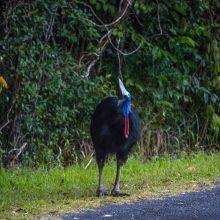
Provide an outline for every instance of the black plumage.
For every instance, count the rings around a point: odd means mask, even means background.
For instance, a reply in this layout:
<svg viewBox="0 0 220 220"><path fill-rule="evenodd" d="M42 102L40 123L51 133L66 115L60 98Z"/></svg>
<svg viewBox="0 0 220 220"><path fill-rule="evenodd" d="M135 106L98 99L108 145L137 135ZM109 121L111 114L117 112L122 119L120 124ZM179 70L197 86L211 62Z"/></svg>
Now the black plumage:
<svg viewBox="0 0 220 220"><path fill-rule="evenodd" d="M99 184L97 192L98 196L102 196L105 195L105 191L103 182L102 177L102 171L106 159L109 154L115 154L117 161L117 168L115 184L111 194L117 196L126 195L121 193L119 187L120 168L122 164L126 162L129 154L136 143L140 134L140 120L137 114L133 108L127 113L123 113L123 107L129 107L131 103L130 95L123 86L121 93L121 98L115 97L109 97L104 99L96 108L91 120L91 128L90 126L91 135L96 155L96 160L98 165L99 171ZM125 121L126 115L129 120L129 134L127 137L125 134Z"/></svg>

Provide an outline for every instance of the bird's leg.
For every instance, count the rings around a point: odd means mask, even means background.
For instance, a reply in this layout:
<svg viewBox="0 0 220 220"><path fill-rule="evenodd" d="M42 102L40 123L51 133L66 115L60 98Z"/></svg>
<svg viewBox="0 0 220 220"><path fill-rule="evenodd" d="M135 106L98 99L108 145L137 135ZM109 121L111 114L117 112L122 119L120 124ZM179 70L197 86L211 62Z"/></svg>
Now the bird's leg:
<svg viewBox="0 0 220 220"><path fill-rule="evenodd" d="M105 160L104 159L100 159L98 162L97 160L99 172L99 180L97 192L97 196L101 197L102 196L106 195L106 192L104 188L103 177L103 169Z"/></svg>
<svg viewBox="0 0 220 220"><path fill-rule="evenodd" d="M124 193L120 192L120 171L123 164L123 162L119 159L117 157L117 168L115 182L114 187L111 193L113 196L129 196L129 194Z"/></svg>

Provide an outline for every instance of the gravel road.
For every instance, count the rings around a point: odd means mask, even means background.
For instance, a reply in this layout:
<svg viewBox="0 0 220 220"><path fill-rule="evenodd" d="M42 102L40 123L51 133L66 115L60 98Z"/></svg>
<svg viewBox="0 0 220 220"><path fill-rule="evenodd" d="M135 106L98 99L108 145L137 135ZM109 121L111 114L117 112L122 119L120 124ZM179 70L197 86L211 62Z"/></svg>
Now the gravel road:
<svg viewBox="0 0 220 220"><path fill-rule="evenodd" d="M204 190L197 192L184 193L178 196L171 197L161 200L147 200L145 199L137 201L133 203L115 204L107 204L97 209L88 210L83 212L77 213L67 213L62 215L62 219L67 220L77 219L84 220L102 219L111 220L109 219L129 220L133 219L136 220L140 219L147 220L151 220L155 219L158 220L177 219L184 220L199 219L216 220L220 220L220 183L215 188L206 191Z"/></svg>

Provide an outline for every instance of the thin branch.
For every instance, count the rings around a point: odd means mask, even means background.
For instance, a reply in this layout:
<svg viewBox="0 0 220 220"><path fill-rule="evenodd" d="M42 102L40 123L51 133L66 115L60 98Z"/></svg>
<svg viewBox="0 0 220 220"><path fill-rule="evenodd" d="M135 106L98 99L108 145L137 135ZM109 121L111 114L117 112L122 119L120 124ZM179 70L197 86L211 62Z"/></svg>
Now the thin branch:
<svg viewBox="0 0 220 220"><path fill-rule="evenodd" d="M96 24L96 26L104 27L106 28L112 26L114 26L120 22L124 17L127 12L128 8L132 5L132 0L125 0L127 1L127 5L126 3L124 10L122 10L122 12L115 20L110 23L107 24L103 22L95 12L91 6L85 3L79 3L89 8L93 14L96 18L102 25L100 25ZM120 4L121 6L121 3Z"/></svg>
<svg viewBox="0 0 220 220"><path fill-rule="evenodd" d="M126 14L128 9L132 4L132 0L127 0L127 3L124 10L122 12L120 16L114 21L110 23L105 25L105 27L116 25L118 22L119 24L120 19L121 21L123 17L124 19L125 14Z"/></svg>
<svg viewBox="0 0 220 220"><path fill-rule="evenodd" d="M60 147L59 148L59 153L57 157L57 159L59 166L63 167L62 166L62 162L61 164L60 158L62 154L62 151Z"/></svg>
<svg viewBox="0 0 220 220"><path fill-rule="evenodd" d="M56 5L55 12L54 11L53 15L50 19L49 26L45 34L45 41L48 41L50 38L52 34L54 23L55 18L57 10L58 7Z"/></svg>
<svg viewBox="0 0 220 220"><path fill-rule="evenodd" d="M119 12L121 12L122 11L122 7L124 0L121 0L119 6Z"/></svg>
<svg viewBox="0 0 220 220"><path fill-rule="evenodd" d="M132 7L131 9L136 19L140 26L141 25L143 28L144 26L144 24L142 24L135 11Z"/></svg>
<svg viewBox="0 0 220 220"><path fill-rule="evenodd" d="M133 54L137 52L141 47L143 43L143 42L140 43L138 47L134 50L130 52L124 52L115 46L113 42L112 43L111 38L109 38L109 41L114 49L121 54L125 56L128 56Z"/></svg>
<svg viewBox="0 0 220 220"><path fill-rule="evenodd" d="M158 0L157 1L157 18L159 30L159 33L148 36L146 37L149 38L158 37L163 35L166 36L169 34L163 32L163 30L161 26L160 11L160 6Z"/></svg>
<svg viewBox="0 0 220 220"><path fill-rule="evenodd" d="M96 54L97 58L92 61L87 68L86 75L83 77L88 77L92 68L96 63L97 62L104 51L104 50L106 47L108 43L108 41L106 41L102 47L99 53L100 54Z"/></svg>
<svg viewBox="0 0 220 220"><path fill-rule="evenodd" d="M161 27L160 14L160 8L158 0L157 1L157 16L158 24L160 32L159 34L162 35L163 33L163 31Z"/></svg>
<svg viewBox="0 0 220 220"><path fill-rule="evenodd" d="M117 52L118 57L120 64L118 65L121 65L120 54L124 56L128 56L133 54L137 52L141 47L142 45L142 41L140 44L136 49L130 52L123 52L123 51L119 49L119 45L117 46L115 46L111 39L113 28L116 25L124 18L126 13L127 13L128 9L132 4L133 0L125 0L126 2L124 7L122 10L122 6L124 2L124 0L122 0L120 1L119 12L120 14L118 18L117 18L112 22L108 24L105 24L99 17L95 12L91 6L85 3L80 3L82 4L90 9L93 14L97 20L101 23L101 26L100 25L93 22L93 21L91 22L97 26L104 27L106 29L107 33L100 39L99 44L100 45L102 45L99 53L94 55L97 57L92 61L90 63L87 68L86 73L84 77L88 77L92 68L100 58L104 51L107 46L107 45L109 42L112 46ZM80 59L80 63L81 63L84 56L83 55ZM120 72L120 77L122 77L122 75ZM110 29L107 27L111 27L111 29ZM106 41L103 43L104 39ZM121 69L121 66L118 68Z"/></svg>
<svg viewBox="0 0 220 220"><path fill-rule="evenodd" d="M18 158L25 148L27 144L26 141L18 150L18 152L16 156Z"/></svg>
<svg viewBox="0 0 220 220"><path fill-rule="evenodd" d="M20 148L14 148L9 151L8 154L10 154L15 151L17 151L16 156L16 158L18 158L25 148L27 144L27 142L25 142L25 144L24 142Z"/></svg>
<svg viewBox="0 0 220 220"><path fill-rule="evenodd" d="M117 50L118 64L118 73L121 80L123 81L122 71L121 70L121 56L119 55L121 55L119 51L120 45L120 39L121 41L120 37L118 40Z"/></svg>
<svg viewBox="0 0 220 220"><path fill-rule="evenodd" d="M6 120L5 124L3 124L0 128L0 133L2 129L8 125L11 121L9 118L9 116L11 112L13 105L14 104L12 104L7 114L7 122Z"/></svg>
<svg viewBox="0 0 220 220"><path fill-rule="evenodd" d="M85 171L89 166L91 163L93 159L94 151L93 151L90 157L90 159L86 166L84 167Z"/></svg>
<svg viewBox="0 0 220 220"><path fill-rule="evenodd" d="M121 15L119 18L112 22L108 24L105 24L98 16L94 11L91 6L84 3L83 4L90 8L92 12L97 19L102 25L103 26L104 26L107 31L107 32L101 39L101 40L105 38L107 36L109 40L109 41L114 49L121 54L125 56L127 56L132 55L132 54L137 52L141 47L142 45L142 41L140 44L136 49L130 52L124 52L120 50L120 49L116 47L112 41L110 35L111 37L112 30L109 30L107 27L117 23L121 18L120 19ZM123 10L123 11L122 15L124 16L126 11L127 11L128 7L132 5L132 1L131 0L127 0L126 10ZM120 3L120 10L122 10L121 7L122 6L123 0Z"/></svg>

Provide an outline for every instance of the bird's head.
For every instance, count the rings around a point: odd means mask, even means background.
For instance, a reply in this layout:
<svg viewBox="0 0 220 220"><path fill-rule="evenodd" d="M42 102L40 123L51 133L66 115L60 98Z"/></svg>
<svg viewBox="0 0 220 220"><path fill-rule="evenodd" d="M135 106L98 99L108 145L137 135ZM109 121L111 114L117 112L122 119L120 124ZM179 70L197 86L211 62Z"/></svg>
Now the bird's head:
<svg viewBox="0 0 220 220"><path fill-rule="evenodd" d="M125 116L129 116L128 115L131 111L131 96L130 94L126 89L122 81L119 78L119 105L122 106L123 115Z"/></svg>

